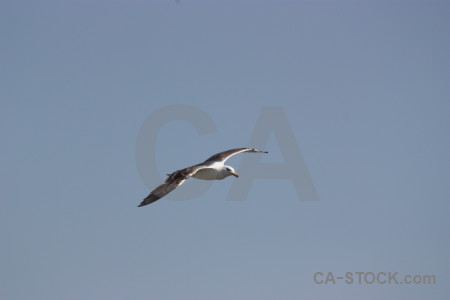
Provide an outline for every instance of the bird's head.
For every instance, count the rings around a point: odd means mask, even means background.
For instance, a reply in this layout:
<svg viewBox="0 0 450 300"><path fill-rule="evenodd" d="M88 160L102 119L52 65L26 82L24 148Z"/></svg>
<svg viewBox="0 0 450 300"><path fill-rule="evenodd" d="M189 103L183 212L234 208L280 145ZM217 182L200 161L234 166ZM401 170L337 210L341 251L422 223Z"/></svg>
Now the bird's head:
<svg viewBox="0 0 450 300"><path fill-rule="evenodd" d="M228 176L232 175L236 177L240 177L239 176L234 169L230 166L224 166L224 169L223 170L226 176Z"/></svg>

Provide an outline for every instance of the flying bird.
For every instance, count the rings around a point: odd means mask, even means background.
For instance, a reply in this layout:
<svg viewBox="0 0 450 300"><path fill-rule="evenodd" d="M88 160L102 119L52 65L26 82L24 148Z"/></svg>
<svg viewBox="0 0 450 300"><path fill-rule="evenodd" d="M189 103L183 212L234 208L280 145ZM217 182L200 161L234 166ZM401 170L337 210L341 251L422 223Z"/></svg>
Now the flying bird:
<svg viewBox="0 0 450 300"><path fill-rule="evenodd" d="M179 186L184 183L184 181L191 177L204 180L221 180L229 176L239 177L235 170L230 166L224 164L230 157L236 154L246 152L268 153L267 151L263 151L252 148L236 148L215 154L202 163L179 170L169 174L165 182L154 189L138 206L139 207L147 205L156 201L163 197Z"/></svg>

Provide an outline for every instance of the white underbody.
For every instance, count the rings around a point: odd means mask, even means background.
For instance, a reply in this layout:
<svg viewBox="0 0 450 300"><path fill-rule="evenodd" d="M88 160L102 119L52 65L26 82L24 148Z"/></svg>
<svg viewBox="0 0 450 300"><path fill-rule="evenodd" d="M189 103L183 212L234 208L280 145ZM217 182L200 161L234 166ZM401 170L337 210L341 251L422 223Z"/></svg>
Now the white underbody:
<svg viewBox="0 0 450 300"><path fill-rule="evenodd" d="M219 180L223 179L228 176L227 174L223 172L224 165L220 163L216 162L217 163L213 163L210 167L201 169L196 172L192 177L199 179L206 180Z"/></svg>

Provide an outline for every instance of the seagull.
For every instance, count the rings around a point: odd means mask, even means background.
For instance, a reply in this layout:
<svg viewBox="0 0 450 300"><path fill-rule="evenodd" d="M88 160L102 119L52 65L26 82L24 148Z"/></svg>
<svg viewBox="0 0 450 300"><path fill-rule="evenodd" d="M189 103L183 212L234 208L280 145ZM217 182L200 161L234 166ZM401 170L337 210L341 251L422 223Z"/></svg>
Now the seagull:
<svg viewBox="0 0 450 300"><path fill-rule="evenodd" d="M165 182L154 189L138 206L139 207L150 204L160 199L185 182L188 178L192 177L204 180L221 180L232 175L236 177L240 177L233 168L224 164L230 157L239 153L247 152L260 153L268 153L267 151L263 151L252 148L235 148L215 154L202 163L179 170L169 174Z"/></svg>

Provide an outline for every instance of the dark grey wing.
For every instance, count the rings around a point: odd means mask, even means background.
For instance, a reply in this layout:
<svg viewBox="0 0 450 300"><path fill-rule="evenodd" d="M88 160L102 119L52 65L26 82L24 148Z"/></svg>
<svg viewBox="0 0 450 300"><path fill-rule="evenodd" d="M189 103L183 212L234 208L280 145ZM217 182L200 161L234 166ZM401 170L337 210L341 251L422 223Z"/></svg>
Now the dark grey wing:
<svg viewBox="0 0 450 300"><path fill-rule="evenodd" d="M212 156L205 161L205 163L214 161L218 161L225 162L227 159L236 154L244 152L255 152L268 153L267 151L263 151L252 148L234 148L236 149L232 149L218 153Z"/></svg>
<svg viewBox="0 0 450 300"><path fill-rule="evenodd" d="M139 207L147 205L156 201L166 195L180 185L181 185L184 180L180 179L175 181L170 182L166 182L160 185L153 190L138 206Z"/></svg>
<svg viewBox="0 0 450 300"><path fill-rule="evenodd" d="M169 193L182 184L185 180L189 178L193 175L200 169L204 168L204 166L200 164L180 170L176 171L168 176L164 183L155 188L138 206L139 207L147 205L156 201L163 197Z"/></svg>

